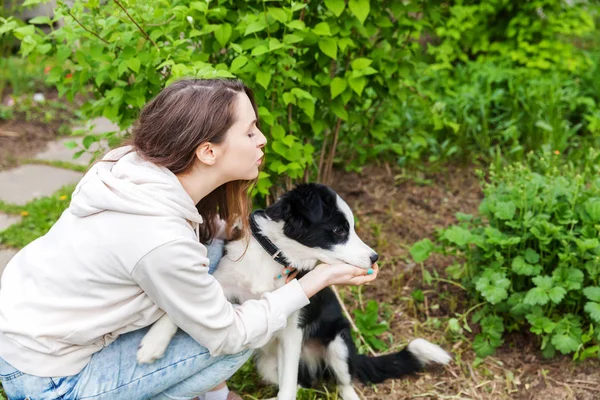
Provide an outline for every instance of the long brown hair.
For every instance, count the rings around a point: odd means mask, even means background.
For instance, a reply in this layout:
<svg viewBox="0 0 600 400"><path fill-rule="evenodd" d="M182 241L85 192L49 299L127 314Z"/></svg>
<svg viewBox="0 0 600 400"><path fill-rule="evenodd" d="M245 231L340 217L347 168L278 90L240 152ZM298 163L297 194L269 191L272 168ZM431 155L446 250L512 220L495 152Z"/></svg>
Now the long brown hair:
<svg viewBox="0 0 600 400"><path fill-rule="evenodd" d="M206 142L218 144L223 142L229 128L234 124L236 99L239 93L245 93L249 98L258 118L258 111L252 91L239 80L229 79L183 79L175 82L164 89L143 108L138 119L134 125L132 144L136 152L145 159L157 165L165 167L175 174L185 173L193 167L196 158L195 153L197 147ZM205 243L214 237L216 230L216 217L226 221L229 235L236 220L242 223L242 230L235 236L246 235L249 231L248 215L251 209L249 191L255 181L232 181L221 186L202 199L196 206L204 221L200 226L200 240Z"/></svg>

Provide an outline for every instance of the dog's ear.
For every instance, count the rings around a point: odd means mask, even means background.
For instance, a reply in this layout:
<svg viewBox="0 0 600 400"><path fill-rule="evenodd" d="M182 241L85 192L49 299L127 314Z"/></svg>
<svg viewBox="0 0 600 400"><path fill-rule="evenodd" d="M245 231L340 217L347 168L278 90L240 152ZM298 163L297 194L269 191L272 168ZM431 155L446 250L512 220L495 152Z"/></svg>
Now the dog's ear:
<svg viewBox="0 0 600 400"><path fill-rule="evenodd" d="M323 217L323 202L318 191L309 188L295 198L295 207L292 208L297 212L297 216L304 218L310 222L313 223L319 222Z"/></svg>
<svg viewBox="0 0 600 400"><path fill-rule="evenodd" d="M265 212L268 217L275 221L285 221L291 218L291 206L289 202L286 198L282 198L270 206L266 208Z"/></svg>

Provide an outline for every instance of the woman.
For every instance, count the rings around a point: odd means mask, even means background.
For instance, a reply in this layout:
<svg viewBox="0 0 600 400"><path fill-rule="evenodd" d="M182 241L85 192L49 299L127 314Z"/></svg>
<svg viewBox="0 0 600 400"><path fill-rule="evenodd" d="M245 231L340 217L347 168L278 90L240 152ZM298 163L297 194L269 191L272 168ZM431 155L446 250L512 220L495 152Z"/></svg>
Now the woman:
<svg viewBox="0 0 600 400"><path fill-rule="evenodd" d="M219 284L209 273L206 243L217 235L219 218L230 227L236 218L243 222L242 232L247 234L249 206L247 190L258 175L266 140L257 123L257 108L250 90L237 80L186 80L171 84L145 106L133 130L133 144L112 151L86 174L73 193L71 204L48 233L22 249L5 268L0 287L0 378L9 399L189 399L206 393L230 377L249 358L252 349L265 344L276 330L283 329L289 315L308 304L308 298L330 284L364 284L378 275L349 265L319 266L312 272L259 299L235 307L226 300ZM180 328L163 358L149 365L136 364L136 349L145 332L165 311ZM207 393L207 398L227 398L227 389Z"/></svg>

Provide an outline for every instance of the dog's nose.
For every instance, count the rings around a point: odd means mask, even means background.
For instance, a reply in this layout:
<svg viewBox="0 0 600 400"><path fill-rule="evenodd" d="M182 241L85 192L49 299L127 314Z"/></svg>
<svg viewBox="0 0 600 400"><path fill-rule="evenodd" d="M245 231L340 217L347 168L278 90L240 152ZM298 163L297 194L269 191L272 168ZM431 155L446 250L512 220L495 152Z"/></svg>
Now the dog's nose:
<svg viewBox="0 0 600 400"><path fill-rule="evenodd" d="M374 264L379 258L378 254L377 253L373 253L370 257L371 264Z"/></svg>

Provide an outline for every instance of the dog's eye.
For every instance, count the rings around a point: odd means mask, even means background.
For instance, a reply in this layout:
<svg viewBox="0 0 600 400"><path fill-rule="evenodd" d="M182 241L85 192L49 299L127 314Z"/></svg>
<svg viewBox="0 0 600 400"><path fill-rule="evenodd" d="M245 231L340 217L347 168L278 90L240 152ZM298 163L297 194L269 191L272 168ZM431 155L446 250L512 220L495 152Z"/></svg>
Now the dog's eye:
<svg viewBox="0 0 600 400"><path fill-rule="evenodd" d="M345 233L343 228L339 227L335 227L333 230L333 232L335 235L339 235L340 236L345 234L343 233Z"/></svg>

